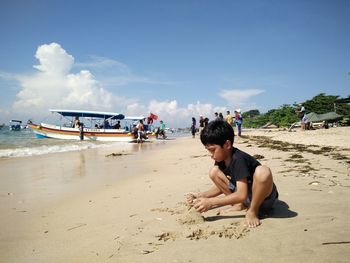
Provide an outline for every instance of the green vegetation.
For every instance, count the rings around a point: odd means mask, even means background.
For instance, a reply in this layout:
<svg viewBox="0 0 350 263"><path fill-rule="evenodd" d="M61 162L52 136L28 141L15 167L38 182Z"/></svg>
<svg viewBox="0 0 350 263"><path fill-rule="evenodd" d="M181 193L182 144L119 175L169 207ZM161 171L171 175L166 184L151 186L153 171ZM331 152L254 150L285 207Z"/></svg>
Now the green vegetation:
<svg viewBox="0 0 350 263"><path fill-rule="evenodd" d="M244 127L258 128L268 123L269 123L273 124L279 127L286 127L299 120L299 119L295 111L295 107L288 105L284 105L277 109L273 109L264 114L254 115L256 116L250 117L246 113L243 113L244 125L243 123Z"/></svg>
<svg viewBox="0 0 350 263"><path fill-rule="evenodd" d="M298 112L301 106L295 103L292 105L287 104L283 105L277 109L273 109L264 114L260 114L259 110L255 109L244 112L243 115L244 122L243 123L244 127L256 128L261 127L268 123L274 124L278 127L288 127L295 122L299 121ZM343 115L345 119L350 119L350 105L346 103L334 103L340 96L328 95L323 94L325 93L321 93L311 99L306 101L302 103L305 108L307 113L312 112L319 114L328 113L326 112L335 111L339 114Z"/></svg>
<svg viewBox="0 0 350 263"><path fill-rule="evenodd" d="M326 95L322 93L309 100L305 101L303 104L306 109L310 112L314 112L318 114L321 114L326 113L331 111L335 111L339 114L344 115L349 114L350 109L350 105L345 103L343 104L334 104L335 100L339 99L339 96Z"/></svg>

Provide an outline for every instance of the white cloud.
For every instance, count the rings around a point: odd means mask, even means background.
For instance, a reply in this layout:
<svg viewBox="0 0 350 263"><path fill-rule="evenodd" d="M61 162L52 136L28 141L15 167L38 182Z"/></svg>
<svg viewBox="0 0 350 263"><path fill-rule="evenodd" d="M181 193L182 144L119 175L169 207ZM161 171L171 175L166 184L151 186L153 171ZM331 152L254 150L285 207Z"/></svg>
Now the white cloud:
<svg viewBox="0 0 350 263"><path fill-rule="evenodd" d="M195 104L188 104L187 109L190 113L191 111L193 116L198 116L202 115L209 118L209 119L214 117L214 113L217 112L223 112L227 109L225 107L219 106L214 106L214 105L209 103L203 104L197 101L197 103Z"/></svg>
<svg viewBox="0 0 350 263"><path fill-rule="evenodd" d="M221 97L225 100L227 101L228 106L239 107L247 106L249 102L249 101L252 97L256 96L265 92L264 90L256 89L234 89L230 90L222 90L219 95Z"/></svg>
<svg viewBox="0 0 350 263"><path fill-rule="evenodd" d="M90 71L82 70L76 74L70 73L74 62L73 56L69 54L57 43L52 43L39 46L36 53L36 57L39 61L39 64L34 66L38 71L30 75L21 76L17 76L17 79L20 83L21 89L17 94L17 98L13 105L13 109L18 112L25 113L31 112L36 114L46 112L50 108L88 109L101 110L107 110L112 108L114 98L110 92L102 88Z"/></svg>
<svg viewBox="0 0 350 263"><path fill-rule="evenodd" d="M70 70L74 62L74 58L70 55L63 49L62 49L60 45L56 43L49 44L45 44L38 47L35 57L39 60L40 64L33 67L44 73L51 75L63 75L67 74Z"/></svg>
<svg viewBox="0 0 350 263"><path fill-rule="evenodd" d="M47 115L50 108L80 109L108 111L119 111L126 115L141 115L146 116L151 112L158 115L160 119L164 120L169 127L190 127L192 117L198 119L201 114L210 119L214 119L214 112L220 112L225 113L229 106L240 106L248 102L251 97L261 94L263 90L254 89L246 90L224 90L218 95L227 101L227 107L218 106L208 103L195 102L180 107L177 100L166 100L162 101L154 100L149 102L140 100L143 98L130 98L114 94L102 86L110 80L116 85L124 85L131 82L154 83L162 83L156 79L134 75L127 65L111 59L100 57L92 57L92 61L88 63L75 63L73 55L68 54L58 43L39 45L35 56L39 63L33 67L37 70L31 74L23 75L0 72L0 78L10 81L14 79L18 81L20 88L10 111L0 109L1 113L10 112L15 116L23 116L24 120L30 118L40 121L42 117ZM77 73L72 73L72 68L83 67L92 68L106 69L110 67L113 73L118 72L110 78L104 76L102 79L98 79L88 70L83 68ZM172 83L163 83L167 85Z"/></svg>
<svg viewBox="0 0 350 263"><path fill-rule="evenodd" d="M125 64L121 62L108 58L97 56L90 56L90 61L86 62L83 62L75 63L74 66L80 68L92 68L101 69L112 68L115 70L125 74L126 73L130 73L131 71L129 67Z"/></svg>
<svg viewBox="0 0 350 263"><path fill-rule="evenodd" d="M147 113L145 111L145 105L141 104L137 101L132 102L131 100L131 102L127 104L124 114L130 116L143 116L147 117Z"/></svg>
<svg viewBox="0 0 350 263"><path fill-rule="evenodd" d="M232 90L222 90L220 94L219 94L221 97L229 102L234 101L235 103L239 103L240 101L245 102L252 97L260 94L264 92L264 90L257 89L253 89L239 90L236 89Z"/></svg>

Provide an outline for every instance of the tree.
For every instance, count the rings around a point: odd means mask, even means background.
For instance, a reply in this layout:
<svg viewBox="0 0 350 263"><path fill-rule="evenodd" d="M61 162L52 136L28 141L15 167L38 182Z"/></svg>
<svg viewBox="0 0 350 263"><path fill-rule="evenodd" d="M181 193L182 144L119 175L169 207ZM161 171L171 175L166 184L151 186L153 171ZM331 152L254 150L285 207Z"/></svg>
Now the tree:
<svg viewBox="0 0 350 263"><path fill-rule="evenodd" d="M260 113L258 109L252 109L254 110L250 110L248 111L243 113L242 116L244 118L253 118L260 115Z"/></svg>
<svg viewBox="0 0 350 263"><path fill-rule="evenodd" d="M267 113L269 116L269 118L270 122L280 127L280 126L285 127L289 126L293 123L299 120L296 114L295 113L295 108L290 105L286 104L284 105L283 105L278 109L273 110Z"/></svg>
<svg viewBox="0 0 350 263"><path fill-rule="evenodd" d="M320 93L311 99L304 102L303 104L307 112L307 113L312 112L319 114L328 113L326 112L334 111L334 104L335 100L340 96L325 95L324 93Z"/></svg>
<svg viewBox="0 0 350 263"><path fill-rule="evenodd" d="M277 109L272 109L264 114L260 114L258 110L251 110L243 113L243 117L245 117L244 124L242 124L246 127L251 127L253 128L260 127L270 122L280 127L287 127L295 122L299 121L299 117L295 109L300 106L295 103L292 106L287 104L283 105ZM336 113L343 115L345 117L350 117L350 105L346 103L334 103L340 96L328 95L323 94L325 93L321 93L310 99L301 104L303 104L305 108L307 113L314 112L318 114L321 114L336 110Z"/></svg>

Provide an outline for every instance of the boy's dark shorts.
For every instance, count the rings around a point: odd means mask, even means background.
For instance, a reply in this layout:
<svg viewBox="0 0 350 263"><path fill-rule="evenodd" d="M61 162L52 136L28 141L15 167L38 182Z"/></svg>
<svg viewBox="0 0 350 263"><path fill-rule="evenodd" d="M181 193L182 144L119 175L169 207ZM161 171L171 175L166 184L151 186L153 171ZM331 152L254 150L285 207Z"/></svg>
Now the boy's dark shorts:
<svg viewBox="0 0 350 263"><path fill-rule="evenodd" d="M271 194L266 198L265 199L261 205L259 209L260 211L265 210L270 210L273 206L275 202L278 198L279 194L277 190L277 188L275 184L273 184L273 188Z"/></svg>
<svg viewBox="0 0 350 263"><path fill-rule="evenodd" d="M273 187L271 192L269 196L265 198L261 205L259 209L261 211L266 211L271 210L276 200L278 199L279 193L278 193L276 185L273 182ZM245 203L246 206L249 206L251 201L251 194L250 194Z"/></svg>

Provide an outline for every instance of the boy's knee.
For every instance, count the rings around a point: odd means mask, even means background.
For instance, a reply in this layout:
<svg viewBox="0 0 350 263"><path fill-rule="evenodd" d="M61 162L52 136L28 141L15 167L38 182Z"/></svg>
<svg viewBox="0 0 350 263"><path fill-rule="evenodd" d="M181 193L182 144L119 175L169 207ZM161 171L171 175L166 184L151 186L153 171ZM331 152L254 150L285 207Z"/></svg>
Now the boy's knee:
<svg viewBox="0 0 350 263"><path fill-rule="evenodd" d="M254 176L254 180L257 180L261 182L267 182L272 181L272 173L269 167L261 165L256 168Z"/></svg>
<svg viewBox="0 0 350 263"><path fill-rule="evenodd" d="M217 166L215 166L211 168L209 174L210 179L212 179L212 180L216 178L216 176L217 178L219 174L223 172L219 169L219 167Z"/></svg>

